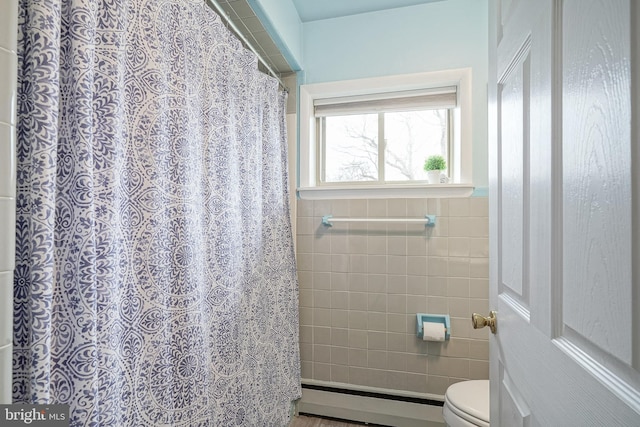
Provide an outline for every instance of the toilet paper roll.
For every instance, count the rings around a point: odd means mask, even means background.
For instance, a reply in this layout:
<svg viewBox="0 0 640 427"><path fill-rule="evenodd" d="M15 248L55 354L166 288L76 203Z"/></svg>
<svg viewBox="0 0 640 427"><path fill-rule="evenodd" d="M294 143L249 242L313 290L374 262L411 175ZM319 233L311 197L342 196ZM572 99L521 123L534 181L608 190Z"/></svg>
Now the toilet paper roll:
<svg viewBox="0 0 640 427"><path fill-rule="evenodd" d="M443 323L427 322L423 322L423 341L445 341L445 326Z"/></svg>

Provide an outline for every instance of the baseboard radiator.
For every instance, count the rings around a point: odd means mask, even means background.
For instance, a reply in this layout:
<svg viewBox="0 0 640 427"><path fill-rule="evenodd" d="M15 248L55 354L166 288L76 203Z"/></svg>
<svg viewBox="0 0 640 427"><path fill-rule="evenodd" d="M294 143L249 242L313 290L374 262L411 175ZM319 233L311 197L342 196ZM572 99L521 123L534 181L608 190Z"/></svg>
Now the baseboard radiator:
<svg viewBox="0 0 640 427"><path fill-rule="evenodd" d="M443 396L430 395L367 387L363 387L347 384L309 380L302 380L302 397L296 404L296 413L348 420L384 426L401 427L444 427L444 422L442 416Z"/></svg>

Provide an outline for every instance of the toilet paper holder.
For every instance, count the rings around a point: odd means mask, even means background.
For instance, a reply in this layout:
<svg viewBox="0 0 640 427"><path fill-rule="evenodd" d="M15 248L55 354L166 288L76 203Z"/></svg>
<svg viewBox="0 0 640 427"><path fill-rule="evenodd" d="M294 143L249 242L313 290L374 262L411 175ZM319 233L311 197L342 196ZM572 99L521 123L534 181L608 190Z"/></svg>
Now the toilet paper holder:
<svg viewBox="0 0 640 427"><path fill-rule="evenodd" d="M445 332L445 340L450 340L450 333L451 329L450 324L450 316L448 315L416 313L417 330L416 334L418 338L423 338L423 323L427 322L436 323L440 323L444 324Z"/></svg>

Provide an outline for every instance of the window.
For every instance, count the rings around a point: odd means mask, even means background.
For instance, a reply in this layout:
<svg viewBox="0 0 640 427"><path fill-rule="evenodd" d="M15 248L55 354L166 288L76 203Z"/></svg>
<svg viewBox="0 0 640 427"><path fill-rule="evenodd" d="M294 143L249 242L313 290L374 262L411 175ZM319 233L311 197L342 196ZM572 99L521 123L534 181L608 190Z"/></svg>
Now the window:
<svg viewBox="0 0 640 427"><path fill-rule="evenodd" d="M297 191L301 198L421 197L469 195L473 188L470 183L471 170L470 129L470 72L466 70L454 70L449 72L420 74L300 86L300 186ZM426 158L436 153L447 160L447 172L450 184L441 186L427 185L424 163Z"/></svg>
<svg viewBox="0 0 640 427"><path fill-rule="evenodd" d="M358 183L425 182L426 174L423 168L426 158L432 155L442 155L450 165L449 154L451 150L453 118L453 110L456 106L456 86L428 90L377 94L356 97L319 99L314 100L314 114L316 118L317 140L317 157L320 162L318 169L318 184Z"/></svg>

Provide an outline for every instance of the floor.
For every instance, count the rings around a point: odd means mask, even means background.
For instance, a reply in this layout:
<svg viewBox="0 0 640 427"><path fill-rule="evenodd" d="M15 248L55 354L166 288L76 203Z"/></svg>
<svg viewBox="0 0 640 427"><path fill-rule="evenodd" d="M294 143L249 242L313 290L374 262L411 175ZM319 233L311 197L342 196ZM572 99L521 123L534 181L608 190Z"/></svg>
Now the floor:
<svg viewBox="0 0 640 427"><path fill-rule="evenodd" d="M366 425L373 427L373 424L355 423L351 423L346 421L340 420L321 418L303 415L299 415L294 418L289 427L360 427Z"/></svg>

